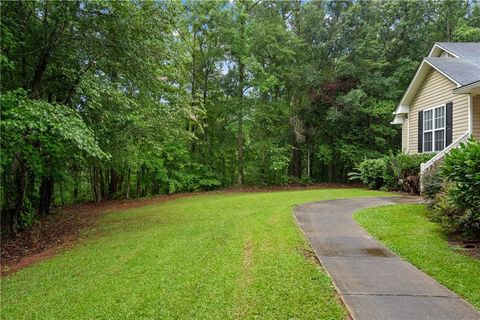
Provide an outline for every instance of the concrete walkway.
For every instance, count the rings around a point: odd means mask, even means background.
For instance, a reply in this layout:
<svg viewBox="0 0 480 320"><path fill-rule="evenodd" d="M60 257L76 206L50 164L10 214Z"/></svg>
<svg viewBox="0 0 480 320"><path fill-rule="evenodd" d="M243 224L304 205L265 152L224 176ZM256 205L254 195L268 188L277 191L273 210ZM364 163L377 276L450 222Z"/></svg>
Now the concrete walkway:
<svg viewBox="0 0 480 320"><path fill-rule="evenodd" d="M475 320L480 319L480 314L473 307L415 267L400 258L387 248L374 239L353 220L352 214L362 208L398 203L406 203L419 202L417 197L384 197L380 198L360 198L317 202L298 206L293 210L298 223L303 230L321 263L333 280L339 294L354 320L369 320L392 319L419 320L425 319L440 320L452 320L456 319Z"/></svg>

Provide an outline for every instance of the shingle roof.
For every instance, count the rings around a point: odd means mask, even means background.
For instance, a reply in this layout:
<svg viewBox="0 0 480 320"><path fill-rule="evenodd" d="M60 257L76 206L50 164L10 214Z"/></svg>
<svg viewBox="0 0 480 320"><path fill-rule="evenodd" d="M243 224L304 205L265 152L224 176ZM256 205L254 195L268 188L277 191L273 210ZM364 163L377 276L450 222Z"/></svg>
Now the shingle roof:
<svg viewBox="0 0 480 320"><path fill-rule="evenodd" d="M480 59L480 42L438 42L437 45L446 50L455 54L460 58L476 59Z"/></svg>
<svg viewBox="0 0 480 320"><path fill-rule="evenodd" d="M449 58L431 57L425 58L428 62L445 74L450 77L461 85L469 84L480 80L480 56L477 56L476 59L456 58ZM480 49L480 43L479 46Z"/></svg>
<svg viewBox="0 0 480 320"><path fill-rule="evenodd" d="M418 90L432 68L435 68L457 85L457 89L454 89L454 93L468 93L470 89L480 83L480 42L461 43L447 42L437 42L433 47L429 54L429 56L423 59L414 77L410 83L394 113L395 114L405 114L409 112L409 107L411 102L414 98ZM444 51L455 57L441 56Z"/></svg>

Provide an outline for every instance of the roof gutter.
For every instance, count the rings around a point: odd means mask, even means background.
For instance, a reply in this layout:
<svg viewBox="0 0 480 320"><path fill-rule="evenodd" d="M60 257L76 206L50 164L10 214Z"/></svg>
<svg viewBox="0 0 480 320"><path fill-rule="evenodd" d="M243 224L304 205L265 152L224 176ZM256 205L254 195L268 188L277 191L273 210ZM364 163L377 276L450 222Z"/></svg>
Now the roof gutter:
<svg viewBox="0 0 480 320"><path fill-rule="evenodd" d="M478 93L480 93L480 80L479 80L472 83L464 85L453 90L453 93L456 94Z"/></svg>

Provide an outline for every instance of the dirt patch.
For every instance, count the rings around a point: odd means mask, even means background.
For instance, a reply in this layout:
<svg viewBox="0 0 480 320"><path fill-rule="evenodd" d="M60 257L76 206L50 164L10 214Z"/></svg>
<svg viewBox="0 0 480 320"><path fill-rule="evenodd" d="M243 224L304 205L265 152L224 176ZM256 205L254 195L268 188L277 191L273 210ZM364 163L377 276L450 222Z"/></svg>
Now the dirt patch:
<svg viewBox="0 0 480 320"><path fill-rule="evenodd" d="M461 237L455 236L451 236L449 240L449 244L452 249L463 254L470 256L476 259L480 260L480 240L470 241L459 238Z"/></svg>
<svg viewBox="0 0 480 320"><path fill-rule="evenodd" d="M323 269L319 260L314 251L310 248L304 247L302 247L298 249L301 252L305 259L312 262Z"/></svg>
<svg viewBox="0 0 480 320"><path fill-rule="evenodd" d="M175 199L208 194L219 194L241 192L265 192L295 190L324 189L331 188L352 188L359 187L359 185L322 183L308 185L294 184L279 186L245 186L228 188L216 191L193 193L182 193L170 195L163 195L141 199L104 201L99 203L90 202L56 208L58 213L42 218L38 224L13 236L2 234L1 238L0 257L1 275L7 275L31 264L51 258L60 251L73 246L79 238L80 230L91 227L100 215L108 212L124 210Z"/></svg>

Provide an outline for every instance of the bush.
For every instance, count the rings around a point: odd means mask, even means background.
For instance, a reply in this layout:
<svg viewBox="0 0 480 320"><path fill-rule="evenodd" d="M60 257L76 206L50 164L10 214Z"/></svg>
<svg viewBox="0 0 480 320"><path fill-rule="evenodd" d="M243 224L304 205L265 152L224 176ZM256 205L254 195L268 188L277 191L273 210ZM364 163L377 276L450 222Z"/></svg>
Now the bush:
<svg viewBox="0 0 480 320"><path fill-rule="evenodd" d="M404 192L412 194L420 194L420 167L422 163L426 162L432 158L434 154L430 153L420 154L405 154L401 153L396 156L392 159L392 166L396 169L396 173L398 176L399 189Z"/></svg>
<svg viewBox="0 0 480 320"><path fill-rule="evenodd" d="M480 237L480 142L472 138L466 143L462 143L460 147L453 150L446 156L442 167L440 173L448 182L452 183L452 187L448 191L448 201L456 207L460 213L455 216L455 221L454 225L462 232L473 236ZM444 215L448 215L448 211L445 211Z"/></svg>
<svg viewBox="0 0 480 320"><path fill-rule="evenodd" d="M441 192L444 182L442 177L439 172L438 168L424 172L423 177L422 176L423 182L423 190L425 198L431 202L435 201L436 196Z"/></svg>
<svg viewBox="0 0 480 320"><path fill-rule="evenodd" d="M371 159L365 160L358 165L357 171L349 174L351 180L360 180L364 184L368 186L372 189L380 189L383 185L383 181L384 173L386 169L386 163L384 158L377 159Z"/></svg>
<svg viewBox="0 0 480 320"><path fill-rule="evenodd" d="M399 190L400 186L399 181L399 171L396 165L395 158L397 157L392 154L389 156L385 157L386 167L385 165L385 170L383 174L383 183L384 181L383 189L388 190Z"/></svg>
<svg viewBox="0 0 480 320"><path fill-rule="evenodd" d="M351 180L358 179L364 184L373 189L398 190L414 194L418 194L420 190L420 165L432 158L433 154L403 154L393 155L381 158L365 160L357 166L357 171L349 174Z"/></svg>
<svg viewBox="0 0 480 320"><path fill-rule="evenodd" d="M458 231L460 227L459 222L462 215L461 210L452 203L449 199L448 194L452 187L452 184L446 184L442 186L442 190L434 196L434 198L432 202L430 219L436 222L439 222L446 231L450 233Z"/></svg>

